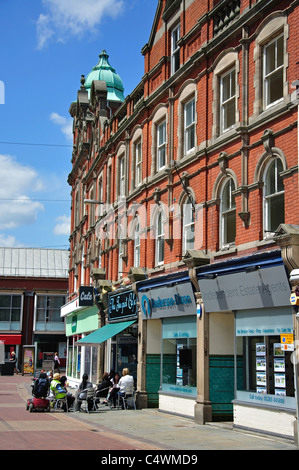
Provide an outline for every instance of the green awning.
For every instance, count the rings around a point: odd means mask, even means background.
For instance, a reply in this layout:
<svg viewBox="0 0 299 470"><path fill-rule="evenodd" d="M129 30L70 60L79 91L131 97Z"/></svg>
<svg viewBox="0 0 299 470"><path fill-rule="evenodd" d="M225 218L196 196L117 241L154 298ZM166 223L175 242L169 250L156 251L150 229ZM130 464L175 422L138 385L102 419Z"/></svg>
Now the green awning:
<svg viewBox="0 0 299 470"><path fill-rule="evenodd" d="M74 343L79 346L94 346L99 344L103 342L116 335L137 321L135 320L131 321L121 322L115 323L111 323L104 326L83 338Z"/></svg>

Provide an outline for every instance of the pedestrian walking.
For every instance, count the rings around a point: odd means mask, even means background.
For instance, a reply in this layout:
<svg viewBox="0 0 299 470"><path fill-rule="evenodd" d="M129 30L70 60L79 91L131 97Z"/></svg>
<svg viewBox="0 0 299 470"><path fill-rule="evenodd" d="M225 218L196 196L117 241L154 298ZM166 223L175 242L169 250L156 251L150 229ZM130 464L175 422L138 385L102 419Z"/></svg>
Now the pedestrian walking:
<svg viewBox="0 0 299 470"><path fill-rule="evenodd" d="M12 351L11 356L9 360L12 362L14 362L14 371L17 375L19 372L16 365L17 363L17 358L15 352L16 351Z"/></svg>
<svg viewBox="0 0 299 470"><path fill-rule="evenodd" d="M60 362L59 357L57 352L56 351L54 355L53 368L53 373L55 373L55 370L57 370L59 374L60 372L59 368Z"/></svg>

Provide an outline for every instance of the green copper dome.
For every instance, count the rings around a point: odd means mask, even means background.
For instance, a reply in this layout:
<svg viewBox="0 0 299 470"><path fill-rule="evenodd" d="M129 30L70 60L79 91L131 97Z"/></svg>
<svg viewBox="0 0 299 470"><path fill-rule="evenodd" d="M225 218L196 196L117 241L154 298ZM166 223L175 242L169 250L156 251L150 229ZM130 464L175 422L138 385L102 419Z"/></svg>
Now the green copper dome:
<svg viewBox="0 0 299 470"><path fill-rule="evenodd" d="M124 88L121 79L113 67L109 64L108 58L109 56L104 49L99 56L99 61L97 65L92 68L91 72L87 75L84 86L90 95L91 84L95 80L105 81L107 86L107 100L109 101L124 102L124 94L123 96Z"/></svg>

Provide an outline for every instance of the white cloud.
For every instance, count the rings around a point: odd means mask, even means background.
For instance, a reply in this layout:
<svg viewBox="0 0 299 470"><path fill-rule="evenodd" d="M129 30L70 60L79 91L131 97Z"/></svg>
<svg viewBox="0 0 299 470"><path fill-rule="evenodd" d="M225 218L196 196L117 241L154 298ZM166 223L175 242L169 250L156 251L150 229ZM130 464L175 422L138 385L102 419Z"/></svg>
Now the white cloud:
<svg viewBox="0 0 299 470"><path fill-rule="evenodd" d="M34 201L28 196L29 192L42 190L43 186L35 170L28 166L24 166L17 162L15 158L9 155L0 155L0 179L1 183L0 190L0 230L13 229L21 225L27 225L35 223L37 219L38 212L45 208L40 202Z"/></svg>
<svg viewBox="0 0 299 470"><path fill-rule="evenodd" d="M52 28L51 30L51 25L49 19L50 18L46 15L40 14L40 15L36 23L37 34L38 42L38 49L43 49L49 40L54 34L54 30Z"/></svg>
<svg viewBox="0 0 299 470"><path fill-rule="evenodd" d="M52 121L59 126L60 126L62 132L66 137L67 139L72 140L73 136L73 130L72 132L73 127L73 123L71 118L67 118L62 116L55 112L52 112L50 116L50 120Z"/></svg>
<svg viewBox="0 0 299 470"><path fill-rule="evenodd" d="M56 41L63 41L71 35L77 36L82 35L86 32L90 33L95 31L101 22L102 18L106 16L116 17L121 13L124 4L124 0L85 0L83 3L82 0L43 0L43 4L46 10L46 14L40 14L36 24L37 28L38 48L41 49L46 46L48 42L51 38L55 37Z"/></svg>
<svg viewBox="0 0 299 470"><path fill-rule="evenodd" d="M57 217L56 221L58 222L55 226L53 231L55 235L70 235L70 216L66 216L65 215Z"/></svg>
<svg viewBox="0 0 299 470"><path fill-rule="evenodd" d="M23 247L24 245L18 242L14 236L9 236L11 235L6 236L5 234L1 233L0 234L0 246L3 247Z"/></svg>

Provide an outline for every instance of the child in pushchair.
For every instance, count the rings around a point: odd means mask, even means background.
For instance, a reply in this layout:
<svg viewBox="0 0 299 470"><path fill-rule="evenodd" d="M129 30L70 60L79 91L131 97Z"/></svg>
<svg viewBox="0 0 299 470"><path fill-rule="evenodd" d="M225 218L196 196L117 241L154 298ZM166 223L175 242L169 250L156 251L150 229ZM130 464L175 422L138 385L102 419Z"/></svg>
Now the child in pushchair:
<svg viewBox="0 0 299 470"><path fill-rule="evenodd" d="M35 380L32 386L32 398L28 399L27 402L26 409L30 411L30 412L35 411L50 411L50 402L47 397L49 393L50 386L49 381L45 372L41 372L39 378Z"/></svg>

